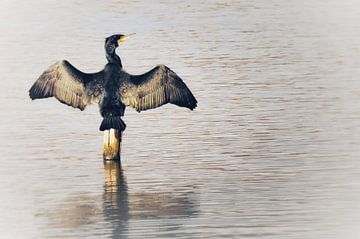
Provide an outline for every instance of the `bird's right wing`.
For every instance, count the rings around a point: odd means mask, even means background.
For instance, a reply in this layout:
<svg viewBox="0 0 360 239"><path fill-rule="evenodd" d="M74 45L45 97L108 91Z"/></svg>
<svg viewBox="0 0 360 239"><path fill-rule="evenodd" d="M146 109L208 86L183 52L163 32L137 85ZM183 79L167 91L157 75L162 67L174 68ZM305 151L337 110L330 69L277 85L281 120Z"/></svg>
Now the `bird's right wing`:
<svg viewBox="0 0 360 239"><path fill-rule="evenodd" d="M129 80L120 90L121 100L125 105L131 106L137 110L138 112L150 109L156 108L167 103L171 103L179 106L188 108L192 110L197 107L197 101L189 89L177 74L165 65L159 65L143 75L130 75Z"/></svg>
<svg viewBox="0 0 360 239"><path fill-rule="evenodd" d="M60 102L70 106L84 110L87 105L93 103L98 102L101 94L104 88L103 83L103 71L92 74L83 73L77 69L67 61L63 60L52 65L46 70L42 74L29 90L30 99L38 99L50 97L56 97Z"/></svg>

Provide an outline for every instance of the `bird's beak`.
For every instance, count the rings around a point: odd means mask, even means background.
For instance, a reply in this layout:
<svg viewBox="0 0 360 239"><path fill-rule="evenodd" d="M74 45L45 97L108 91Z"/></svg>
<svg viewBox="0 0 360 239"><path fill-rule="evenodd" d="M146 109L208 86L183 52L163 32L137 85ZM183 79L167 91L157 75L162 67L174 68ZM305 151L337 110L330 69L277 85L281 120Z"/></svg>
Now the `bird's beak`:
<svg viewBox="0 0 360 239"><path fill-rule="evenodd" d="M125 43L123 42L131 36L137 34L135 33L129 33L131 34L124 35L119 38L118 43L119 45L123 43Z"/></svg>

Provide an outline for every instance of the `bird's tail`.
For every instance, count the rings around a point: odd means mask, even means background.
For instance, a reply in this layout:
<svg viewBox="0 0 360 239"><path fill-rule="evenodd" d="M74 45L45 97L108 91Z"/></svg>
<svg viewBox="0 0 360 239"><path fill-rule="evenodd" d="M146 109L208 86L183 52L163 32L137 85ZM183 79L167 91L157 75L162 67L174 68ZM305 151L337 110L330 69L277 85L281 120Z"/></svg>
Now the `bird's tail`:
<svg viewBox="0 0 360 239"><path fill-rule="evenodd" d="M122 120L120 116L111 116L109 117L104 117L102 122L100 126L100 131L108 130L112 128L115 129L122 131L124 131L126 127L126 125L123 120Z"/></svg>

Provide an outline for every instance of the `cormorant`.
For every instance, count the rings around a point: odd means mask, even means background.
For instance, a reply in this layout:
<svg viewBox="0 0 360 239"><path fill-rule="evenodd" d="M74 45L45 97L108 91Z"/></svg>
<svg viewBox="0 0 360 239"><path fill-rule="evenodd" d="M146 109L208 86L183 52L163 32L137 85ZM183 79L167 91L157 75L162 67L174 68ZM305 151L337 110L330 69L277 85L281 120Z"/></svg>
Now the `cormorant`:
<svg viewBox="0 0 360 239"><path fill-rule="evenodd" d="M48 69L44 71L29 90L29 95L32 100L55 96L62 103L83 110L88 104L98 103L101 115L103 118L100 128L100 132L112 128L117 129L121 131L125 130L126 125L121 118L124 114L126 106L130 106L136 109L138 112L158 107L167 103L170 103L193 110L197 105L197 101L189 89L178 75L165 65L159 65L146 73L141 75L131 75L123 70L120 57L115 52L116 48L126 40L130 35L115 34L105 39L105 47L106 57L108 62L105 66L103 70L95 73L85 73L80 71L67 61L63 60L51 65Z"/></svg>

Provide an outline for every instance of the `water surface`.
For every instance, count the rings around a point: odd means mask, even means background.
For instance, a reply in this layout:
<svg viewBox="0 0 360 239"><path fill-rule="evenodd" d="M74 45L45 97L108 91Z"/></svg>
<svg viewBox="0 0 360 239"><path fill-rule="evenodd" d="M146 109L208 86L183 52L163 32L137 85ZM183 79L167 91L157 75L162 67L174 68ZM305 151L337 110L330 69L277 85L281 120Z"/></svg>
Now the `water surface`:
<svg viewBox="0 0 360 239"><path fill-rule="evenodd" d="M359 77L360 69L360 7L358 1L283 1L218 1L63 1L4 1L0 2L0 100L1 104L0 145L0 230L1 238L298 238L359 238L360 201L360 89ZM117 50L128 73L140 74L160 63L166 64L181 76L200 102L198 108L193 112L170 105L139 114L128 108L125 118L127 124L122 151L122 167L116 164L103 164L101 155L102 135L98 130L101 119L95 105L83 112L66 106L53 99L30 102L27 91L44 69L57 60L66 59L86 73L101 70L105 63L103 45L105 36L120 32L138 34Z"/></svg>

